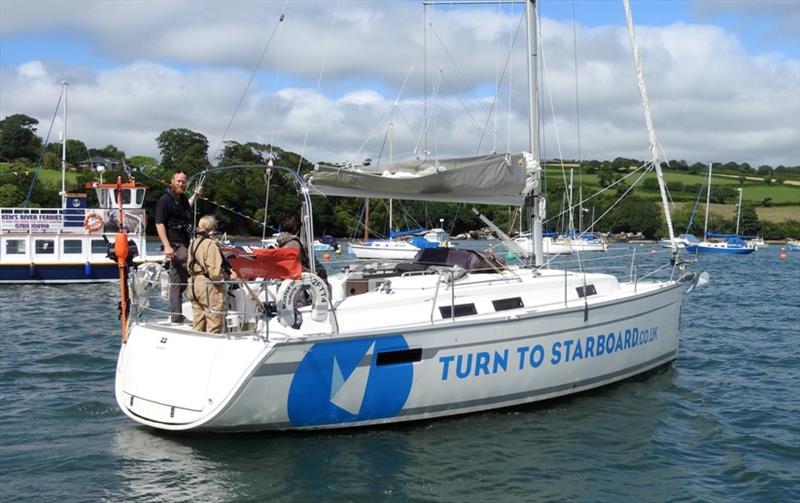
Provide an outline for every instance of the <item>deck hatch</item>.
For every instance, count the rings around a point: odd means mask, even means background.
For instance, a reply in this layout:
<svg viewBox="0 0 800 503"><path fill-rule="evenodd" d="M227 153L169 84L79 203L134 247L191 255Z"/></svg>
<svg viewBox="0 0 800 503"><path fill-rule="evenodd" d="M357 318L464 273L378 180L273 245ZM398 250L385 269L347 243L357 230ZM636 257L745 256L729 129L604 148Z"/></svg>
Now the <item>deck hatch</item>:
<svg viewBox="0 0 800 503"><path fill-rule="evenodd" d="M465 316L478 314L474 304L470 303L471 304L463 304L452 306L443 306L439 307L442 318L447 318Z"/></svg>
<svg viewBox="0 0 800 503"><path fill-rule="evenodd" d="M520 297L516 297L514 298L510 298L494 300L492 301L495 311L500 311L520 308L525 307Z"/></svg>
<svg viewBox="0 0 800 503"><path fill-rule="evenodd" d="M422 348L415 348L413 349L379 352L377 355L377 359L376 363L378 366L414 362L421 361L422 355Z"/></svg>
<svg viewBox="0 0 800 503"><path fill-rule="evenodd" d="M580 298L587 296L596 295L597 293L595 286L593 284L589 284L589 285L577 287L576 290L577 293Z"/></svg>

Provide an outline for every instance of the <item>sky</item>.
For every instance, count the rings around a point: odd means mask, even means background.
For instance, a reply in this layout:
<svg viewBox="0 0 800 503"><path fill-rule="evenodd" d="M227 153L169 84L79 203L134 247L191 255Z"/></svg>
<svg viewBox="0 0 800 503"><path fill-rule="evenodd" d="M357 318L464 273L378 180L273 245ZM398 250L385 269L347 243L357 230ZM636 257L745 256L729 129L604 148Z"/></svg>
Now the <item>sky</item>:
<svg viewBox="0 0 800 503"><path fill-rule="evenodd" d="M225 140L271 144L300 153L310 161L352 162L421 156L442 157L528 150L529 123L524 22L520 5L424 5L420 1L173 0L0 0L0 118L21 112L39 120L39 135L47 135L64 81L69 81L67 135L96 149L112 143L128 154L160 157L156 137L169 128L186 128L206 135L213 164ZM630 0L656 134L667 160L747 162L754 166L800 166L800 0ZM542 157L573 159L649 158L648 142L621 0L539 0L541 84ZM59 112L49 141L56 141L64 123Z"/></svg>

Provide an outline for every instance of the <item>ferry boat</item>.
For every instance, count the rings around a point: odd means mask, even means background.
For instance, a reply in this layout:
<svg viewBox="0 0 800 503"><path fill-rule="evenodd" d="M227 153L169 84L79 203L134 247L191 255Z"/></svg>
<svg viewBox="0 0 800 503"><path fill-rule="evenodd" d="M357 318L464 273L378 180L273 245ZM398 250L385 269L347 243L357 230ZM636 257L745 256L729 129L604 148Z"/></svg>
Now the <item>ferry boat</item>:
<svg viewBox="0 0 800 503"><path fill-rule="evenodd" d="M143 204L147 187L134 181L123 183L89 183L85 188L95 190L99 203L97 208L88 208L87 193L64 193L61 208L0 208L0 284L15 283L85 283L114 281L120 279L117 264L109 250L113 247L114 235L118 229L119 213L123 213L124 227L128 236L134 264L164 261L164 256L148 256L146 248L146 215ZM121 195L121 208L116 207Z"/></svg>

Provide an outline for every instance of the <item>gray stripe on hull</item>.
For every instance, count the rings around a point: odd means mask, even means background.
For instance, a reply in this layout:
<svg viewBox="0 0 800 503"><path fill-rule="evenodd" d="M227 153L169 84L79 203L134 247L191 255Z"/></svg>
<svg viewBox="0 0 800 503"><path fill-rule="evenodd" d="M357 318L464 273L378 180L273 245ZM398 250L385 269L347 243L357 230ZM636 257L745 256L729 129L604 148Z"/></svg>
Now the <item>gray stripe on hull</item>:
<svg viewBox="0 0 800 503"><path fill-rule="evenodd" d="M432 359L441 351L476 346L486 344L499 344L526 339L533 339L597 327L617 323L672 307L677 302L673 302L644 312L607 321L600 323L530 335L524 335L494 340L423 348L422 361ZM279 363L263 363L251 377L276 376L281 375L294 374L300 362L283 362ZM367 366L371 363L366 357L357 366ZM562 316L566 313L555 313L551 316ZM434 329L446 329L450 327L434 327ZM386 335L395 335L398 333L394 332ZM582 308L576 311L583 312ZM347 340L344 338L336 340ZM314 342L309 341L312 345Z"/></svg>
<svg viewBox="0 0 800 503"><path fill-rule="evenodd" d="M449 415L457 415L482 412L488 410L525 405L539 401L534 398L553 393L559 393L554 398L571 394L565 391L580 388L579 393L596 387L608 385L626 379L671 362L677 358L677 351L671 351L665 354L640 364L615 372L593 378L534 391L515 393L499 397L479 399L459 403L457 409L450 404L401 410L396 416L363 422L328 424L298 428L289 422L269 423L254 425L227 427L217 427L211 426L198 428L202 430L225 431L302 430L337 429L368 426L385 425L399 422L398 418L405 418L409 420L421 420L438 418ZM409 417L411 416L426 416L424 417ZM445 413L452 410L452 414ZM598 384L605 381L602 385Z"/></svg>

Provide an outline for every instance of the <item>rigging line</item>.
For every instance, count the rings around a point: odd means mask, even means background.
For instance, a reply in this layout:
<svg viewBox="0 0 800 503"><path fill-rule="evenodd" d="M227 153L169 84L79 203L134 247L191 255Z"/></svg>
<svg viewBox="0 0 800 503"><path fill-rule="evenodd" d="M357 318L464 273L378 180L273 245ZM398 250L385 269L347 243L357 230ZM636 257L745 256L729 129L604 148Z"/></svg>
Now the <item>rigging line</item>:
<svg viewBox="0 0 800 503"><path fill-rule="evenodd" d="M651 163L650 167L644 170L635 181L623 192L611 206L592 222L589 228L594 228L595 224L601 220L615 207L621 202L636 185L643 178L653 168ZM625 179L621 179L617 181L621 181ZM610 184L607 188L611 188Z"/></svg>
<svg viewBox="0 0 800 503"><path fill-rule="evenodd" d="M364 149L369 141L371 140L377 130L379 130L385 121L396 111L400 114L412 134L414 134L414 128L409 123L407 119L403 116L399 106L400 99L404 91L410 76L415 67L412 63L407 72L392 106L393 108L383 117L378 122L375 127L370 133L367 138L362 144L353 156L349 164L353 164L355 160Z"/></svg>
<svg viewBox="0 0 800 503"><path fill-rule="evenodd" d="M522 22L525 18L524 10L520 17L508 50L506 59L501 77L500 85L510 72L510 63L512 59L513 49L516 45L519 34L521 30ZM484 126L483 131L476 150L476 153L480 151L483 139L485 135L485 131L488 127L488 122L496 105L496 97L499 93L499 84L498 87L495 91L495 98L492 102L488 116ZM511 82L509 77L509 112L510 110L510 94ZM509 146L508 150L510 150L510 126L509 129Z"/></svg>
<svg viewBox="0 0 800 503"><path fill-rule="evenodd" d="M370 132L366 139L359 148L354 154L348 162L348 164L353 165L355 164L355 160L364 149L368 142L372 139L375 134L381 127L384 122L389 119L393 111L394 110L389 110L378 122L374 128Z"/></svg>
<svg viewBox="0 0 800 503"><path fill-rule="evenodd" d="M284 21L289 0L286 0L284 4L283 10L269 38L266 43L245 87L226 127L215 152L214 158L217 158L221 148L234 121L252 83L270 46L273 39L280 25Z"/></svg>
<svg viewBox="0 0 800 503"><path fill-rule="evenodd" d="M428 140L429 122L433 111L434 101L428 104L427 83L427 58L428 30L433 31L433 24L428 16L427 4L424 4L425 20L424 41L425 53L424 51L425 67L425 99L426 107L424 119L424 124L421 142L424 142L423 153L428 159L430 154L428 147ZM443 53L439 61L438 68L439 75L437 77L437 83L434 87L432 98L437 97L441 81L445 56ZM452 14L453 2L449 2L446 15Z"/></svg>
<svg viewBox="0 0 800 503"><path fill-rule="evenodd" d="M340 4L340 0L337 0L336 5L329 30L327 40L324 46L322 62L315 91L313 96L310 119L313 119L318 99L322 81L325 73L325 67L327 62L328 52L338 16L338 12ZM305 149L307 145L309 135L312 124L312 120L309 120L305 131L303 143L298 161L297 170L299 174L305 154Z"/></svg>
<svg viewBox="0 0 800 503"><path fill-rule="evenodd" d="M418 151L420 144L424 142L425 147L422 153L426 158L430 158L430 153L427 149L427 131L426 129L433 111L434 103L435 102L431 101L424 121L426 125L421 132L417 142L416 142L414 150ZM442 78L441 72L435 83L434 88L432 93L432 97L438 96L438 91L440 87Z"/></svg>
<svg viewBox="0 0 800 503"><path fill-rule="evenodd" d="M64 86L62 86L48 131L40 153L38 166L31 180L26 197L23 203L23 208L27 208L27 205L30 199L35 182L43 165L43 158L48 145L49 140L55 120L57 116L61 101L64 95Z"/></svg>
<svg viewBox="0 0 800 503"><path fill-rule="evenodd" d="M548 101L553 119L553 127L559 162L561 168L562 180L564 184L566 197L568 201L568 207L570 208L569 223L569 230L574 232L574 221L572 213L573 203L572 189L571 184L567 184L565 166L563 160L563 154L560 142L560 137L556 117L554 103L552 95L552 89L547 78L548 69L544 45L542 42L540 49L543 73L542 77L547 96Z"/></svg>
<svg viewBox="0 0 800 503"><path fill-rule="evenodd" d="M280 86L281 62L281 56L283 52L283 44L286 38L282 38L277 42L280 44L276 52L276 66L275 87L273 103L273 115L272 128L270 134L270 147L268 164L273 162L274 154L274 138L277 127L278 94ZM288 5L288 0L286 0Z"/></svg>
<svg viewBox="0 0 800 503"><path fill-rule="evenodd" d="M645 174L650 171L651 162L648 161L623 177L615 181L611 184L583 200L584 202L589 201L599 196L603 193L610 190L618 184L623 182L626 178L630 177L642 170L645 169ZM565 210L546 220L545 223L549 222L560 217L567 210ZM643 175L640 175L640 177L631 187L635 186ZM619 199L612 204L616 205L622 198L621 196ZM598 222L602 217L596 219L594 223Z"/></svg>
<svg viewBox="0 0 800 503"><path fill-rule="evenodd" d="M572 22L573 32L574 71L575 81L575 92L576 114L576 123L578 163L579 167L579 184L582 184L582 175L581 164L582 158L580 120L580 109L579 92L578 69L577 38L576 16L575 9L575 0L572 0L572 10L573 18Z"/></svg>

